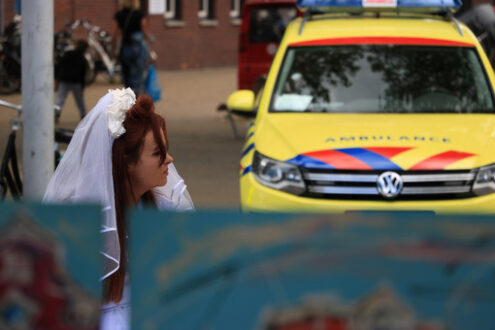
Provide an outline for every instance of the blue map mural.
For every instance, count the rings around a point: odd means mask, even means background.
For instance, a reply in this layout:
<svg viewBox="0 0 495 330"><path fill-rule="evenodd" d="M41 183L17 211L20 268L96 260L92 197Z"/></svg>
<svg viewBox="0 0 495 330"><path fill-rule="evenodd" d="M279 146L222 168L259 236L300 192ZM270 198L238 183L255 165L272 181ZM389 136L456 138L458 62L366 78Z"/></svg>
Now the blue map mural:
<svg viewBox="0 0 495 330"><path fill-rule="evenodd" d="M54 206L27 204L1 203L0 208L0 329L64 329L69 330L98 328L100 309L100 285L99 278L101 274L100 239L101 215L100 207L87 205L77 206L60 205Z"/></svg>
<svg viewBox="0 0 495 330"><path fill-rule="evenodd" d="M471 216L436 216L426 213L383 213L332 215L243 214L236 212L163 213L150 210L133 212L131 220L131 254L132 314L133 329L395 329L433 330L440 329L493 329L493 312L495 308L495 223L491 217Z"/></svg>

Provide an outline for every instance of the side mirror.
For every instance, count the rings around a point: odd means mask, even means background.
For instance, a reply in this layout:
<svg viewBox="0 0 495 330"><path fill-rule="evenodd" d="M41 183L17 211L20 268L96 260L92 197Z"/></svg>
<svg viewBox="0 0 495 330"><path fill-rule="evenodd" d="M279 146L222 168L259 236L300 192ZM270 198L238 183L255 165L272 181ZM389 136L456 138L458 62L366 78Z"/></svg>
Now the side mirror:
<svg viewBox="0 0 495 330"><path fill-rule="evenodd" d="M249 90L240 90L235 92L230 95L227 101L227 108L231 111L238 115L249 117L255 116L255 110L254 112L255 102L255 95L253 91Z"/></svg>

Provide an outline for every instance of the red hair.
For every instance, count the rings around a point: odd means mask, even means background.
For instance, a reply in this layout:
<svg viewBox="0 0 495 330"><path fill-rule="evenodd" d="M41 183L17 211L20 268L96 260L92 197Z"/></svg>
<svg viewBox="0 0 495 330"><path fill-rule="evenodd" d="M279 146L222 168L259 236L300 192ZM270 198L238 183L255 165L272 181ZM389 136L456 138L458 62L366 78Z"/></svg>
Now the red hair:
<svg viewBox="0 0 495 330"><path fill-rule="evenodd" d="M103 282L103 297L106 302L111 301L118 302L122 299L126 270L127 272L127 235L128 231L125 219L125 211L134 204L134 191L133 193L129 172L129 164L136 164L139 160L143 148L145 135L151 130L160 151L161 163L165 162L167 151L167 147L163 141L161 133L164 134L166 141L168 141L165 121L163 117L155 113L152 99L147 95L141 95L127 113L123 124L126 132L114 141L112 149L112 164L117 228L120 246L120 268ZM148 191L141 197L141 201L145 204L157 206L152 191Z"/></svg>

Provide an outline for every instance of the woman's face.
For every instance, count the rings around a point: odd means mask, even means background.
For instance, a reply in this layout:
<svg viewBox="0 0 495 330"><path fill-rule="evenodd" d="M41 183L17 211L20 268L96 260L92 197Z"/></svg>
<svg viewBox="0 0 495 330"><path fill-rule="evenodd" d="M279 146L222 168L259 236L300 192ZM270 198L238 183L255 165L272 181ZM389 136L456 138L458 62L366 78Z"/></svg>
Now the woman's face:
<svg viewBox="0 0 495 330"><path fill-rule="evenodd" d="M129 165L129 171L134 193L136 193L138 198L147 191L157 186L162 186L167 183L168 169L168 165L173 162L173 158L167 153L165 160L161 165L160 162L160 157L161 155L160 150L154 138L153 132L150 130L145 136L142 150L138 163ZM162 131L161 136L168 150L168 147Z"/></svg>

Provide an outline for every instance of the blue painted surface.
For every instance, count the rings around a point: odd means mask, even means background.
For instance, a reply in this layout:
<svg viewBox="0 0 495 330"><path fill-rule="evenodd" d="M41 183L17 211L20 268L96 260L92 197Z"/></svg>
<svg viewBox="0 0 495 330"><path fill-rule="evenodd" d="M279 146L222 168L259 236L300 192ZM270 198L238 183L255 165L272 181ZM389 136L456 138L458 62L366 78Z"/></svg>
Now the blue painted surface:
<svg viewBox="0 0 495 330"><path fill-rule="evenodd" d="M101 244L100 240L101 236L99 232L101 227L101 207L93 205L51 205L3 203L0 206L0 235L5 234L18 214L28 219L43 233L52 238L61 254L62 267L68 272L70 278L80 287L87 290L96 297L100 297L101 284L99 280L102 271L101 266L102 259L99 252Z"/></svg>
<svg viewBox="0 0 495 330"><path fill-rule="evenodd" d="M367 150L363 148L343 148L341 149L335 149L335 150L349 155L354 157L358 159L369 166L374 170L401 170L403 169L389 159L383 156L371 151Z"/></svg>
<svg viewBox="0 0 495 330"><path fill-rule="evenodd" d="M246 167L243 171L241 175L241 177L248 173L252 172L252 165L250 165Z"/></svg>
<svg viewBox="0 0 495 330"><path fill-rule="evenodd" d="M247 147L246 148L243 152L242 151L241 158L242 158L248 153L255 147L254 143L252 143Z"/></svg>
<svg viewBox="0 0 495 330"><path fill-rule="evenodd" d="M386 307L391 316L407 313L419 324L437 324L449 329L492 329L495 306L495 282L493 276L495 269L495 222L489 217L437 217L420 213L349 214L343 216L315 215L244 214L233 212L162 213L149 210L135 211L131 217L131 259L133 329L195 329L206 327L217 329L252 329L265 325L267 312L280 313L289 308L303 307L305 301L325 298L327 303L319 303L320 307L341 311L347 317L359 314L360 306L378 304L377 295L388 295L391 302Z"/></svg>
<svg viewBox="0 0 495 330"><path fill-rule="evenodd" d="M299 155L297 156L292 158L286 161L289 163L299 166L307 168L318 169L334 169L336 168L324 162L305 155Z"/></svg>

